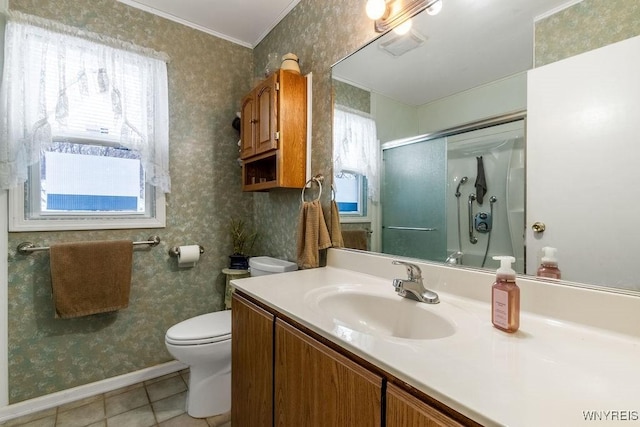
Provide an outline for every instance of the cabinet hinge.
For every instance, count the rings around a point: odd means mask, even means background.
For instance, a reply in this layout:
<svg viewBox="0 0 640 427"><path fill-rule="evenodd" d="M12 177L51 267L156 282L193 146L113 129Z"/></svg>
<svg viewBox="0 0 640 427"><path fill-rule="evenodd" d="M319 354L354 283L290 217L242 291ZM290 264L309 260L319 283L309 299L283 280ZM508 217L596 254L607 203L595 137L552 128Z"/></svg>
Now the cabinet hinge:
<svg viewBox="0 0 640 427"><path fill-rule="evenodd" d="M278 131L279 132L274 132L274 140L279 140L280 138L280 132Z"/></svg>
<svg viewBox="0 0 640 427"><path fill-rule="evenodd" d="M276 82L275 85L275 90L278 91L280 90L280 86L279 82Z"/></svg>

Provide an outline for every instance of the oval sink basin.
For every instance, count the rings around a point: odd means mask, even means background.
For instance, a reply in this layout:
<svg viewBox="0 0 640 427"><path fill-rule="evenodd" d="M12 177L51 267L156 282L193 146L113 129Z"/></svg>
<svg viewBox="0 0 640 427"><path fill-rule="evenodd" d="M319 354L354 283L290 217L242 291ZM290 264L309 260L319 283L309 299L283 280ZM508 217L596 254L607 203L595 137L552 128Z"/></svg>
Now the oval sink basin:
<svg viewBox="0 0 640 427"><path fill-rule="evenodd" d="M457 331L453 323L436 313L438 305L431 306L393 295L388 296L349 291L340 291L318 296L314 305L322 311L324 315L333 318L334 322L339 322L344 326L357 331L375 335L418 340L438 339L453 335Z"/></svg>

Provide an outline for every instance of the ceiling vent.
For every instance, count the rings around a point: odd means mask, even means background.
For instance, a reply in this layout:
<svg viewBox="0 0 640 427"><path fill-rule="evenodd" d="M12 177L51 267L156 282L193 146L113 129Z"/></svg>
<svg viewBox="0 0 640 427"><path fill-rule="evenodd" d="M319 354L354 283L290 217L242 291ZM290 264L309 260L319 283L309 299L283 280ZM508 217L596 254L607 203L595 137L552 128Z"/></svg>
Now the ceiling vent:
<svg viewBox="0 0 640 427"><path fill-rule="evenodd" d="M387 41L380 43L379 47L394 57L398 57L422 45L426 40L426 38L413 29L406 34L402 35L397 35Z"/></svg>

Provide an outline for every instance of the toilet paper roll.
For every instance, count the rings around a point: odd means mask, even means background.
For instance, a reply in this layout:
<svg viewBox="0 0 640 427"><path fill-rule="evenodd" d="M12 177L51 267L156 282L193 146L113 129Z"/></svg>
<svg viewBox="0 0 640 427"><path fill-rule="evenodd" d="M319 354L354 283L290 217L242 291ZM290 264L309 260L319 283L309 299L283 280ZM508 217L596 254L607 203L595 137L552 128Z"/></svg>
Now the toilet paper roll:
<svg viewBox="0 0 640 427"><path fill-rule="evenodd" d="M200 255L200 249L199 245L189 245L185 246L179 246L178 263L178 267L183 268L187 268L194 267L199 259Z"/></svg>

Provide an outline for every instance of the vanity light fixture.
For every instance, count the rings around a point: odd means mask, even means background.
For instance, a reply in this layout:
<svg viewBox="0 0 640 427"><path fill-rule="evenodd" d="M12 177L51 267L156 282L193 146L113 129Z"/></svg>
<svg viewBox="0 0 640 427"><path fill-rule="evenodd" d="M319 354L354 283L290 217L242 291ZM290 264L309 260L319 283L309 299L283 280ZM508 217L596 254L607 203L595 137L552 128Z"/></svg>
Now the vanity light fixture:
<svg viewBox="0 0 640 427"><path fill-rule="evenodd" d="M368 16L375 21L375 28L376 32L383 33L404 23L420 12L431 9L430 14L436 14L442 6L442 0L368 0L366 6L366 11ZM410 26L405 32L409 31Z"/></svg>
<svg viewBox="0 0 640 427"><path fill-rule="evenodd" d="M441 12L442 6L442 0L438 0L431 6L427 8L426 12L430 15L434 16Z"/></svg>
<svg viewBox="0 0 640 427"><path fill-rule="evenodd" d="M410 19L408 20L407 20L401 24L395 27L393 31L397 34L402 36L406 34L411 30L412 26L412 20Z"/></svg>
<svg viewBox="0 0 640 427"><path fill-rule="evenodd" d="M387 11L387 6L385 0L368 0L366 4L366 12L368 17L373 20L377 20L382 18Z"/></svg>

